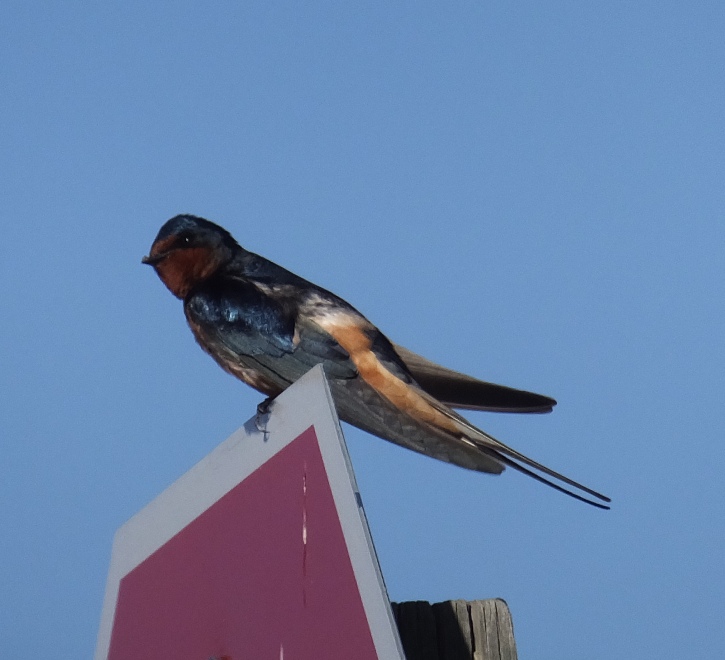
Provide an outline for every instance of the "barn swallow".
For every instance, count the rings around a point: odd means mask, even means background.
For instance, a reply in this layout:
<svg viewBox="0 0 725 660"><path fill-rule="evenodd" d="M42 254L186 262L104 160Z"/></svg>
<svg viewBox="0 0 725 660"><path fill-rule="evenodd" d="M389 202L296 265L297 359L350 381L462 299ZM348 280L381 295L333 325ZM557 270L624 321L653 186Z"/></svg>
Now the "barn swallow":
<svg viewBox="0 0 725 660"><path fill-rule="evenodd" d="M375 435L415 451L471 470L499 474L508 466L573 497L605 510L611 499L527 457L480 430L453 409L507 412L550 412L556 403L550 397L485 382L440 366L391 341L363 315L340 297L241 247L225 229L205 219L190 215L177 215L162 226L143 262L152 266L171 293L183 301L185 316L197 342L224 370L266 395L269 401L319 363L323 365L340 418Z"/></svg>

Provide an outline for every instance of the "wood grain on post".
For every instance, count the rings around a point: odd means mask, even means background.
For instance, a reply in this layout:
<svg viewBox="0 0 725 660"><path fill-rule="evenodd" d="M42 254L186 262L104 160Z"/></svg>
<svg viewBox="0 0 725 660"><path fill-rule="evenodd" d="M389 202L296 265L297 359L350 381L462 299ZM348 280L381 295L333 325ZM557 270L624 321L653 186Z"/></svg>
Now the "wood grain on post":
<svg viewBox="0 0 725 660"><path fill-rule="evenodd" d="M510 611L505 601L498 599L472 601L455 600L432 604L425 601L415 601L392 604L394 614L407 660L517 660L517 655Z"/></svg>

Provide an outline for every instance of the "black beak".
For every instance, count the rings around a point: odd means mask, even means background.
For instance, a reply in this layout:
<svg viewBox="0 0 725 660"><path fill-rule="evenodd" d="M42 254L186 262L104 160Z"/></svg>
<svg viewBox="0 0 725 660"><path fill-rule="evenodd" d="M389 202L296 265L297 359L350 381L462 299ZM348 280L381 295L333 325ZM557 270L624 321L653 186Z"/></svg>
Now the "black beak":
<svg viewBox="0 0 725 660"><path fill-rule="evenodd" d="M161 254L154 256L144 256L141 261L143 265L144 264L154 266L158 263L163 259L165 255Z"/></svg>

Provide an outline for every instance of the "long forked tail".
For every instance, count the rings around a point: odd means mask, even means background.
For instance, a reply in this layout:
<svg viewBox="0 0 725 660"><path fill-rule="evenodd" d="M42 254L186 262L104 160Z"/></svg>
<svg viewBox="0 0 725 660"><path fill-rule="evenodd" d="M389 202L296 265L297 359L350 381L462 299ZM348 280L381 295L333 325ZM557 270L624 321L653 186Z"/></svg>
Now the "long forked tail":
<svg viewBox="0 0 725 660"><path fill-rule="evenodd" d="M463 417L454 412L450 411L453 418L464 433L467 439L475 444L481 452L495 458L504 464L532 478L574 498L601 509L609 509L610 498L534 460L515 450L483 431L474 426ZM576 490L591 496L593 499L576 492ZM570 486L573 490L561 485L557 481Z"/></svg>
<svg viewBox="0 0 725 660"><path fill-rule="evenodd" d="M483 452L496 457L500 461L506 465L548 486L573 498L591 505L600 509L609 510L610 506L586 497L571 490L547 478L510 458L506 456L500 451L495 451L491 450L487 447L479 447ZM587 487L529 459L525 459L527 463L533 463L548 475L570 485L575 488L589 494L603 502L610 503L612 499Z"/></svg>
<svg viewBox="0 0 725 660"><path fill-rule="evenodd" d="M610 498L534 460L515 450L472 424L464 417L428 395L427 400L441 413L455 424L461 434L462 439L474 446L482 453L567 495L601 509L609 509ZM560 484L566 484L570 489Z"/></svg>

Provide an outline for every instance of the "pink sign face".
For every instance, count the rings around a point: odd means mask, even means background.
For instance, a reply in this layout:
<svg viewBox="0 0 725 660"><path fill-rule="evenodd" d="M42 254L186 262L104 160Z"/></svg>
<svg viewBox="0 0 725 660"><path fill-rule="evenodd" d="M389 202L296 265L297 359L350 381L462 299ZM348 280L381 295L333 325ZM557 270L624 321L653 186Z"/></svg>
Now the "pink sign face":
<svg viewBox="0 0 725 660"><path fill-rule="evenodd" d="M292 658L302 660L377 659L375 649L321 455L314 428L309 428L121 579L109 655L110 660L223 659Z"/></svg>
<svg viewBox="0 0 725 660"><path fill-rule="evenodd" d="M116 534L94 660L285 660L400 660L404 657L343 438L322 367L316 367L275 399L264 433L250 420L122 526Z"/></svg>

